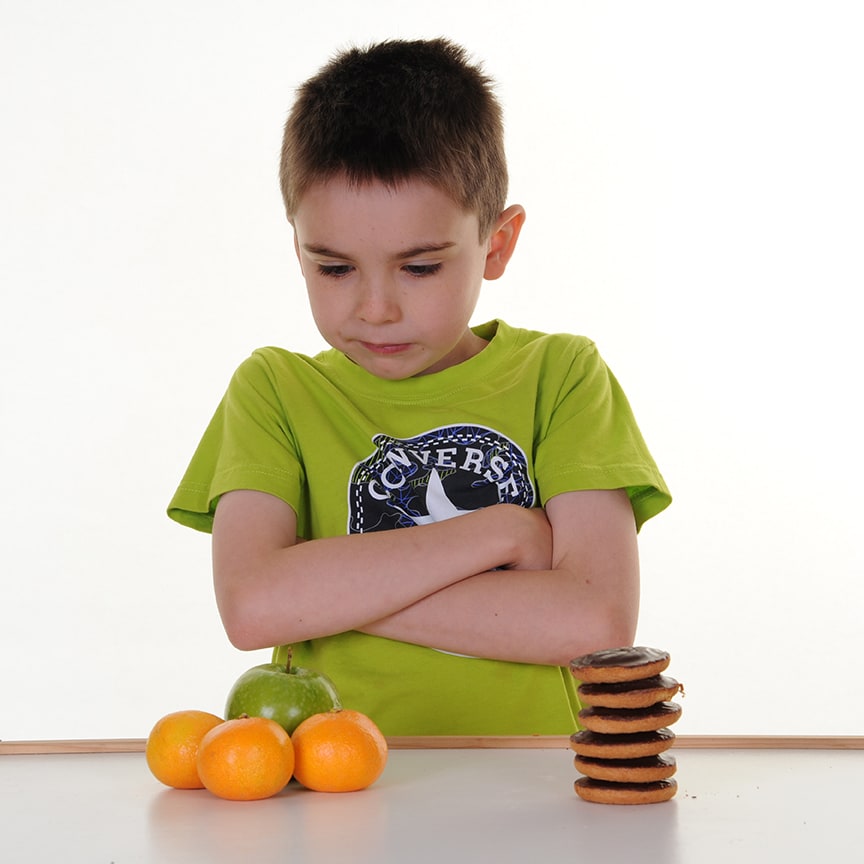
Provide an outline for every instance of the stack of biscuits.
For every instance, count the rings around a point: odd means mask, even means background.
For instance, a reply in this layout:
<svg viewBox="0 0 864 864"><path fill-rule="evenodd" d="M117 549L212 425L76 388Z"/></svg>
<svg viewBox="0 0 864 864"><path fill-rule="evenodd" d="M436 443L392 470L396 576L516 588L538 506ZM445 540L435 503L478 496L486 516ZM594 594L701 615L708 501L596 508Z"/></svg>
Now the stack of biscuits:
<svg viewBox="0 0 864 864"><path fill-rule="evenodd" d="M671 799L677 790L675 758L667 753L674 743L675 735L668 727L679 719L682 707L670 700L683 689L675 679L663 674L670 662L670 653L657 649L644 647L627 647L599 651L574 659L570 664L570 671L579 682L578 695L584 707L577 716L583 729L570 737L571 748L576 752L574 766L583 776L576 780L575 789L580 798L596 803L625 804L655 803Z"/></svg>

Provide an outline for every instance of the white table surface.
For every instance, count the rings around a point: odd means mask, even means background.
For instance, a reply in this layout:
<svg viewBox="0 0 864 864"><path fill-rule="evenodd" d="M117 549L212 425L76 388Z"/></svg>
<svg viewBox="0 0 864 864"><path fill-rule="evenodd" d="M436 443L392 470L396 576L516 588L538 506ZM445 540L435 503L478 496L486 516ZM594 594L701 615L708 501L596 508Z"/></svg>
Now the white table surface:
<svg viewBox="0 0 864 864"><path fill-rule="evenodd" d="M293 784L277 797L257 802L228 802L203 791L174 791L161 786L148 771L142 753L0 755L0 861L10 864L57 862L90 864L268 862L398 862L402 864L485 862L531 864L554 861L617 864L788 862L855 861L861 849L863 750L677 750L679 792L672 801L654 805L618 806L583 803L572 789L577 775L569 748L544 749L392 750L385 773L372 788L354 794L312 793Z"/></svg>

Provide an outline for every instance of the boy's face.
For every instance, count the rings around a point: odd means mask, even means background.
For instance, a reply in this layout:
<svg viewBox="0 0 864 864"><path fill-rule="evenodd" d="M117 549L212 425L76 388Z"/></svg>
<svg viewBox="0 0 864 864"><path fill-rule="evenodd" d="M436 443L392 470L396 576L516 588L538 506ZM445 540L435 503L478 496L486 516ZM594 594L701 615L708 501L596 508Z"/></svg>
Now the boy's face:
<svg viewBox="0 0 864 864"><path fill-rule="evenodd" d="M420 180L408 181L393 189L378 181L354 187L341 177L315 184L306 191L294 215L295 243L316 325L327 342L373 375L392 380L438 372L478 354L486 343L469 328L494 241L479 241L477 215L463 210L443 192Z"/></svg>

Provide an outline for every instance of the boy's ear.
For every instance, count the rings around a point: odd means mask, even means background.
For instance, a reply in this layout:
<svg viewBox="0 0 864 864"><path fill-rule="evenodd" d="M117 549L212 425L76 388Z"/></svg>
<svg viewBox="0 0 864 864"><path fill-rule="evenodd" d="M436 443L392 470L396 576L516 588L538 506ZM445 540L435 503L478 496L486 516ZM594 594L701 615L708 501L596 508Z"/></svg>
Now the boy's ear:
<svg viewBox="0 0 864 864"><path fill-rule="evenodd" d="M520 205L511 205L501 215L497 221L489 239L484 276L485 280L493 280L502 276L513 253L522 227L526 217L525 209Z"/></svg>

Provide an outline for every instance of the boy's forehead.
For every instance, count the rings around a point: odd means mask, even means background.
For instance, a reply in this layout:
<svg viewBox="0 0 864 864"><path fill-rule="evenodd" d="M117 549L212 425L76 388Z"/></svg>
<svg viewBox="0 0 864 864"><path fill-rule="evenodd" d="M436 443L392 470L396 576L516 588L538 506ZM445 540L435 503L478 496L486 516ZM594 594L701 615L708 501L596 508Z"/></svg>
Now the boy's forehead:
<svg viewBox="0 0 864 864"><path fill-rule="evenodd" d="M466 210L445 191L422 178L409 178L391 183L379 179L354 182L342 174L315 181L308 186L301 197L295 210L293 223L324 220L334 227L357 216L365 215L407 227L411 223L432 227L458 223L471 222L476 226L479 221L478 214Z"/></svg>

